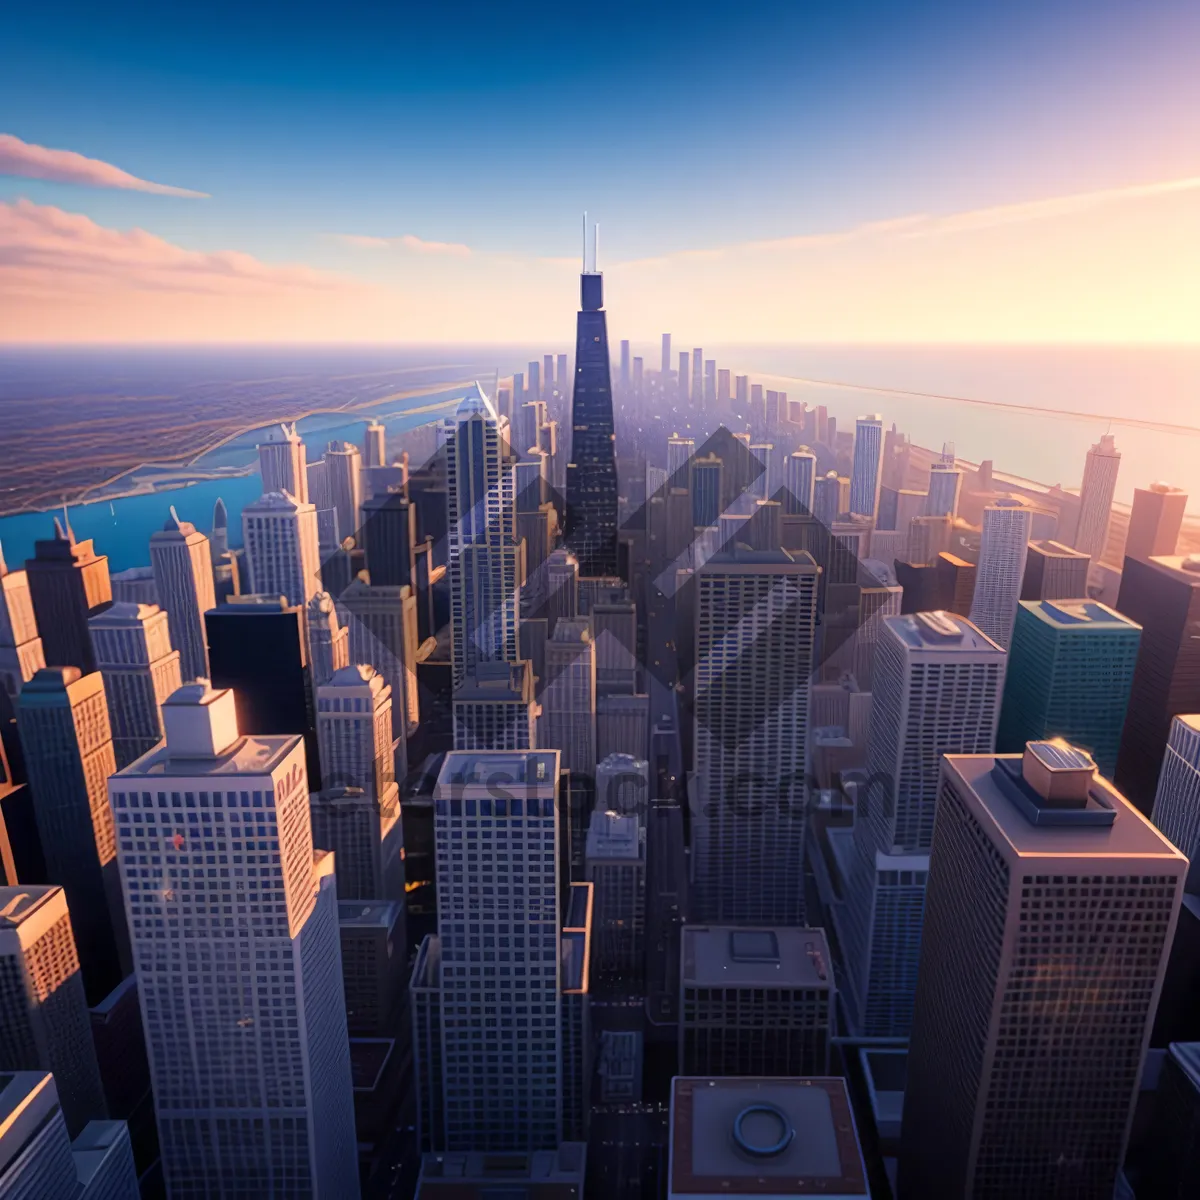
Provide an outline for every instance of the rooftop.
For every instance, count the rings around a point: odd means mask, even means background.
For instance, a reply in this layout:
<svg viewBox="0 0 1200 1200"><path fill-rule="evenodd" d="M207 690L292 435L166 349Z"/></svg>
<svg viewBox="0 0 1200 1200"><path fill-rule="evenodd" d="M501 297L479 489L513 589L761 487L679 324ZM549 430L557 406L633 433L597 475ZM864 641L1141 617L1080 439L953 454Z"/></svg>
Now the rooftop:
<svg viewBox="0 0 1200 1200"><path fill-rule="evenodd" d="M1194 555L1180 556L1157 556L1141 561L1149 564L1176 579L1187 582L1193 586L1200 587L1200 556Z"/></svg>
<svg viewBox="0 0 1200 1200"><path fill-rule="evenodd" d="M454 702L508 702L526 704L533 702L533 679L529 662L523 660L515 662L482 662L476 665L453 693Z"/></svg>
<svg viewBox="0 0 1200 1200"><path fill-rule="evenodd" d="M824 931L818 928L789 927L761 928L689 925L683 928L682 964L682 982L684 986L711 987L751 987L834 988L831 958Z"/></svg>
<svg viewBox="0 0 1200 1200"><path fill-rule="evenodd" d="M581 1195L586 1159L586 1143L562 1142L556 1150L545 1150L528 1153L449 1152L423 1155L421 1180L452 1180L464 1184L494 1185L497 1197L505 1195L498 1187L502 1184L515 1185L560 1182L578 1182ZM528 1194L524 1188L515 1195Z"/></svg>
<svg viewBox="0 0 1200 1200"><path fill-rule="evenodd" d="M1070 814L1104 813L1105 819L1094 823L1068 819L1067 823L1035 823L1029 817L1029 801L1023 806L1013 799L1014 791L993 773L993 766L1002 765L1010 776L1020 774L1023 755L946 755L943 760L945 772L960 793L974 798L985 828L990 828L999 848L1013 858L1119 856L1160 858L1163 869L1179 864L1183 874L1188 860L1109 783L1097 775L1090 780L1088 806L1053 810Z"/></svg>
<svg viewBox="0 0 1200 1200"><path fill-rule="evenodd" d="M276 491L263 494L259 499L243 507L243 514L249 513L254 514L264 512L294 512L314 506L303 504L287 491Z"/></svg>
<svg viewBox="0 0 1200 1200"><path fill-rule="evenodd" d="M399 913L400 907L399 902L385 902L381 901L363 902L342 901L338 906L339 925L343 926L372 927L390 929L395 922Z"/></svg>
<svg viewBox="0 0 1200 1200"><path fill-rule="evenodd" d="M762 1198L812 1195L834 1200L869 1197L866 1172L844 1081L839 1078L676 1078L672 1085L669 1182L668 1193L673 1198L754 1195Z"/></svg>
<svg viewBox="0 0 1200 1200"><path fill-rule="evenodd" d="M885 616L882 623L903 643L913 650L967 653L994 653L1002 656L1005 652L965 617L945 611Z"/></svg>
<svg viewBox="0 0 1200 1200"><path fill-rule="evenodd" d="M58 886L25 885L0 887L0 929L18 927L42 908L50 901L53 895L61 890Z"/></svg>
<svg viewBox="0 0 1200 1200"><path fill-rule="evenodd" d="M1020 602L1020 607L1027 610L1044 623L1057 629L1110 631L1117 629L1137 632L1141 630L1141 626L1110 607L1093 600L1038 600Z"/></svg>
<svg viewBox="0 0 1200 1200"><path fill-rule="evenodd" d="M604 811L594 811L591 816L586 842L586 859L591 860L614 860L637 861L642 857L643 845L640 825L636 816Z"/></svg>
<svg viewBox="0 0 1200 1200"><path fill-rule="evenodd" d="M240 736L234 744L215 757L171 757L164 742L109 778L122 780L146 777L174 778L215 775L228 776L263 776L271 774L301 739L298 735L256 736Z"/></svg>
<svg viewBox="0 0 1200 1200"><path fill-rule="evenodd" d="M118 601L94 616L90 617L88 623L90 627L139 626L156 614L163 611L158 604L145 604L122 601Z"/></svg>
<svg viewBox="0 0 1200 1200"><path fill-rule="evenodd" d="M497 786L539 787L545 789L556 789L559 772L559 752L555 750L531 751L464 751L447 752L437 784L438 788L471 786L485 788Z"/></svg>

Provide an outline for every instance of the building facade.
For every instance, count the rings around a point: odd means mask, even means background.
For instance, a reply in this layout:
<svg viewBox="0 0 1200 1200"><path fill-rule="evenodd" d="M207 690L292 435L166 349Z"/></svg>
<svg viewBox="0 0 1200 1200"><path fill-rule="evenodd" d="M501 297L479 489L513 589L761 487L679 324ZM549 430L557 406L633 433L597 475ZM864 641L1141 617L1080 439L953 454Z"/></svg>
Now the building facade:
<svg viewBox="0 0 1200 1200"><path fill-rule="evenodd" d="M303 745L298 737L240 736L232 694L200 681L182 688L164 704L165 745L109 779L109 799L116 818L121 876L132 937L166 1187L172 1198L251 1193L351 1199L359 1194L349 1049L338 943L338 917L333 856L313 849ZM226 875L209 878L203 868L210 854L230 861Z"/></svg>
<svg viewBox="0 0 1200 1200"><path fill-rule="evenodd" d="M1154 1013L1182 894L1186 860L1117 790L1096 774L1090 757L1062 742L1028 744L1022 756L949 756L943 760L917 996L907 1066L899 1163L899 1197L1111 1196L1124 1158Z"/></svg>
<svg viewBox="0 0 1200 1200"><path fill-rule="evenodd" d="M180 521L172 506L171 515L163 529L150 536L150 553L160 603L168 618L171 645L180 653L180 669L183 680L189 680L210 675L203 615L216 604L212 560L209 540L190 523Z"/></svg>
<svg viewBox="0 0 1200 1200"><path fill-rule="evenodd" d="M974 591L969 618L982 632L1006 650L1010 642L1025 570L1031 519L1029 510L1014 501L989 505L984 510L979 558L976 569Z"/></svg>
<svg viewBox="0 0 1200 1200"><path fill-rule="evenodd" d="M172 648L168 617L158 606L117 603L88 621L95 655L104 686L117 768L122 768L154 747L162 736L160 706L181 684L180 653Z"/></svg>

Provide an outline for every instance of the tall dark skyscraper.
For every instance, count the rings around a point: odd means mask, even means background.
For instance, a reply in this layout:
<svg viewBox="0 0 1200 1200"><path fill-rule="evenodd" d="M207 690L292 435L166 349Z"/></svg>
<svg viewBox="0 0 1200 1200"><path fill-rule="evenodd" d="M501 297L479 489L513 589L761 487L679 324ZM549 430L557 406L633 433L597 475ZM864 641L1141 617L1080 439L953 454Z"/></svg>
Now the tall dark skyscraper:
<svg viewBox="0 0 1200 1200"><path fill-rule="evenodd" d="M576 365L572 409L573 430L571 460L567 465L565 533L567 544L578 558L582 576L612 576L618 574L617 535L617 504L618 496L609 351L603 300L602 274L597 269L595 246L593 242L592 270L588 270L585 227L584 269L581 278L581 306L577 321Z"/></svg>

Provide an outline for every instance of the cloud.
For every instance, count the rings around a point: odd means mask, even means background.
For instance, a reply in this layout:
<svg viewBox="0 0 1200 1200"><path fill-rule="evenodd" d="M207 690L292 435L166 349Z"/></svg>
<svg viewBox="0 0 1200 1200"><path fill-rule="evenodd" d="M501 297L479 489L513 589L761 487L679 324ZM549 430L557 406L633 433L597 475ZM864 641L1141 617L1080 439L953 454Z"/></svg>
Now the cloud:
<svg viewBox="0 0 1200 1200"><path fill-rule="evenodd" d="M848 243L934 237L976 232L1002 226L1046 220L1079 214L1125 202L1165 196L1200 189L1200 176L1162 181L1006 204L944 215L914 214L865 223L840 230L731 244L721 247L684 250L665 255L632 260L615 264L616 268L670 265L691 261L715 260L737 255L815 249Z"/></svg>
<svg viewBox="0 0 1200 1200"><path fill-rule="evenodd" d="M367 235L345 234L334 234L335 238L342 243L356 248L368 249L400 248L416 253L426 255L441 255L455 257L469 257L472 253L470 247L461 243L442 242L426 240L411 234L406 234L393 237L382 237Z"/></svg>
<svg viewBox="0 0 1200 1200"><path fill-rule="evenodd" d="M338 285L340 278L303 266L275 266L238 251L203 252L185 249L141 229L117 230L99 225L86 216L20 199L12 203L0 202L0 293L18 290L43 294L106 291L168 291L215 294L268 292L280 289L320 289Z"/></svg>
<svg viewBox="0 0 1200 1200"><path fill-rule="evenodd" d="M191 198L207 198L206 193L156 183L139 178L111 164L67 150L53 149L25 142L11 134L0 134L0 175L18 176L47 181L95 187L130 190L161 195Z"/></svg>

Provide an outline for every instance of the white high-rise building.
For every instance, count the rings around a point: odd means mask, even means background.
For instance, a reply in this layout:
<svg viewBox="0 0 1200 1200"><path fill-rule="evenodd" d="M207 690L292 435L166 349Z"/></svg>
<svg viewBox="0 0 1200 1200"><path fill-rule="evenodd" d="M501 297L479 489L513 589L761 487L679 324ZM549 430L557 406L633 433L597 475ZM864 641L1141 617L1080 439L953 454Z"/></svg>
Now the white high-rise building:
<svg viewBox="0 0 1200 1200"><path fill-rule="evenodd" d="M696 782L700 798L693 827L692 873L697 920L727 923L804 923L803 852L807 822L806 750L809 728L810 677L813 671L818 570L810 555L752 551L738 545L714 556L697 572L694 707Z"/></svg>
<svg viewBox="0 0 1200 1200"><path fill-rule="evenodd" d="M874 518L877 509L880 484L882 475L884 434L882 416L875 414L858 418L856 422L850 490L849 509L851 513Z"/></svg>
<svg viewBox="0 0 1200 1200"><path fill-rule="evenodd" d="M50 1071L55 1076L67 1126L72 1134L78 1134L89 1121L106 1118L107 1107L91 1031L91 1025L65 893L60 887L26 885L0 888L0 1036L0 1071Z"/></svg>
<svg viewBox="0 0 1200 1200"><path fill-rule="evenodd" d="M309 654L309 667L314 689L327 682L336 671L349 665L349 630L339 624L336 607L332 598L327 592L321 591L315 594L309 602L307 610L307 631Z"/></svg>
<svg viewBox="0 0 1200 1200"><path fill-rule="evenodd" d="M324 456L327 476L327 483L333 508L337 513L338 533L339 539L354 538L358 541L361 517L362 493L362 457L359 448L350 443L337 441L328 443Z"/></svg>
<svg viewBox="0 0 1200 1200"><path fill-rule="evenodd" d="M303 442L297 434L293 423L284 423L270 428L264 441L257 446L263 493L286 492L303 504L309 501L306 450Z"/></svg>
<svg viewBox="0 0 1200 1200"><path fill-rule="evenodd" d="M163 705L166 743L108 780L109 798L116 822L121 877L130 926L167 1194L172 1196L279 1195L351 1200L359 1195L352 1084L340 960L334 855L313 849L303 740L298 736L240 736L231 692L198 681L183 687Z"/></svg>
<svg viewBox="0 0 1200 1200"><path fill-rule="evenodd" d="M1096 770L1090 757L1061 741L1028 743L1023 756L949 755L943 759L928 883L924 933L904 1096L897 1190L900 1197L1113 1197L1139 1097L1150 1034L1182 896L1188 861Z"/></svg>
<svg viewBox="0 0 1200 1200"><path fill-rule="evenodd" d="M470 667L481 661L516 661L518 657L518 618L522 570L521 547L516 539L515 470L506 448L507 422L503 422L477 383L460 404L453 422L447 428L447 469L453 675L455 685L462 683Z"/></svg>
<svg viewBox="0 0 1200 1200"><path fill-rule="evenodd" d="M981 540L970 619L983 633L1006 650L1010 643L1023 581L1031 529L1031 511L1016 500L1001 500L984 508Z"/></svg>
<svg viewBox="0 0 1200 1200"><path fill-rule="evenodd" d="M1080 492L1079 517L1074 544L1076 549L1088 554L1094 564L1099 562L1106 548L1107 536L1121 455L1111 434L1104 434L1088 453Z"/></svg>
<svg viewBox="0 0 1200 1200"><path fill-rule="evenodd" d="M1152 815L1153 823L1195 865L1196 876L1200 879L1200 715L1180 715L1173 718L1160 774Z"/></svg>
<svg viewBox="0 0 1200 1200"><path fill-rule="evenodd" d="M957 516L963 474L952 459L948 461L936 461L931 464L930 481L923 515L930 516L949 516L953 518ZM897 522L897 528L904 528Z"/></svg>
<svg viewBox="0 0 1200 1200"><path fill-rule="evenodd" d="M0 549L0 688L14 699L20 689L45 663L41 640L39 636L25 570L8 571Z"/></svg>
<svg viewBox="0 0 1200 1200"><path fill-rule="evenodd" d="M211 552L208 539L190 523L180 521L173 505L170 517L163 529L150 536L150 553L160 604L165 611L169 622L171 645L179 652L181 676L186 680L209 676L208 657L203 614L216 605Z"/></svg>
<svg viewBox="0 0 1200 1200"><path fill-rule="evenodd" d="M321 588L316 510L313 505L297 501L295 497L285 492L270 492L244 508L242 514L245 554L250 574L250 591L260 594L284 596L289 605L305 606Z"/></svg>
<svg viewBox="0 0 1200 1200"><path fill-rule="evenodd" d="M402 829L391 718L392 692L384 679L371 665L344 666L316 690L316 725L323 790L312 797L313 844L335 852L339 900L403 899Z"/></svg>
<svg viewBox="0 0 1200 1200"><path fill-rule="evenodd" d="M1006 652L962 617L943 612L887 616L881 619L875 655L866 781L857 787L854 850L840 932L851 1011L859 1033L865 1036L905 1037L909 1032L919 959L925 884L928 875L941 756L948 753L984 754L994 750L1005 676Z"/></svg>
<svg viewBox="0 0 1200 1200"><path fill-rule="evenodd" d="M561 1139L563 1058L560 1025L560 891L558 790L559 758L557 751L453 752L447 755L434 792L438 935L425 941L414 976L414 1027L423 1143L443 1150L525 1151L556 1148ZM441 1035L431 1040L422 1010L435 1005ZM436 979L421 978L431 952L437 959ZM429 997L417 995L422 983L435 985Z"/></svg>
<svg viewBox="0 0 1200 1200"><path fill-rule="evenodd" d="M590 779L594 778L596 763L596 669L595 648L589 619L580 617L559 620L546 646L546 674L541 693L542 716L540 722L539 740L543 746L561 751L563 768Z"/></svg>
<svg viewBox="0 0 1200 1200"><path fill-rule="evenodd" d="M790 515L799 515L811 513L813 508L817 461L814 453L806 446L802 446L785 460L785 511Z"/></svg>
<svg viewBox="0 0 1200 1200"><path fill-rule="evenodd" d="M89 629L97 666L103 680L117 769L124 767L154 747L163 738L160 706L181 684L180 652L172 647L167 614L155 605L137 605L120 602L89 620Z"/></svg>

